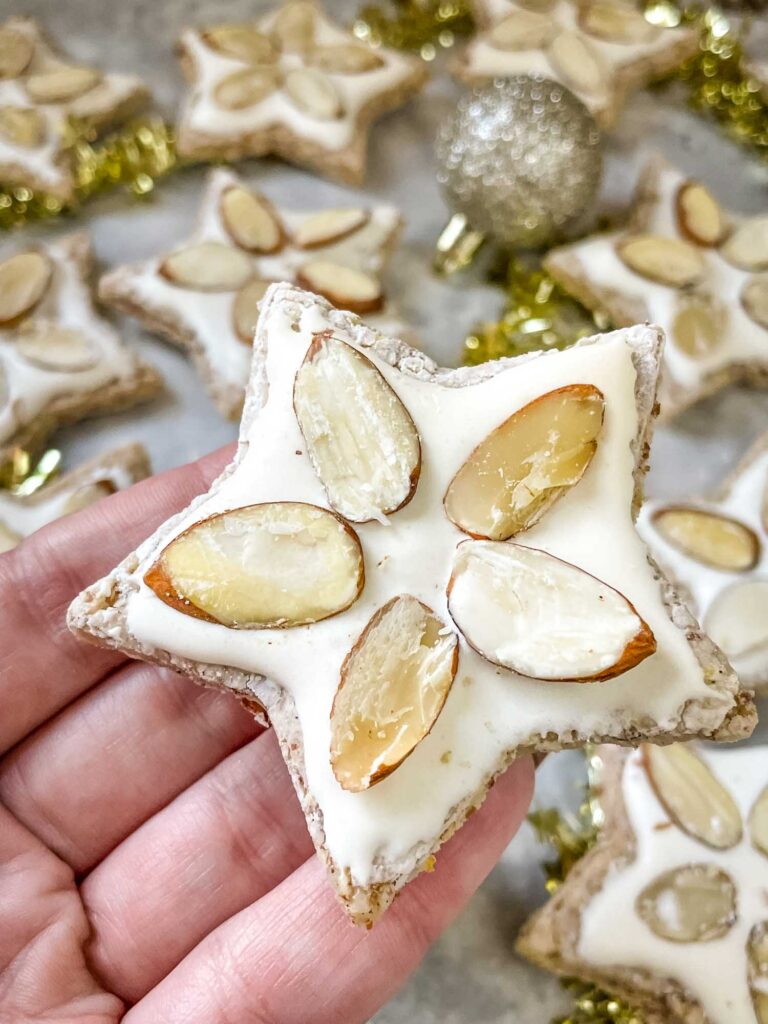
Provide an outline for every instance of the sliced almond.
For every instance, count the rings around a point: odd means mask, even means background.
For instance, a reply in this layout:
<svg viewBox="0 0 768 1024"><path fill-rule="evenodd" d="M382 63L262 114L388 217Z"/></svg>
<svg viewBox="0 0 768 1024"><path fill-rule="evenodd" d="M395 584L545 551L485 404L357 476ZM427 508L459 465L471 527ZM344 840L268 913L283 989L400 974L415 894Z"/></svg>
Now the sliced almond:
<svg viewBox="0 0 768 1024"><path fill-rule="evenodd" d="M249 251L264 254L274 253L284 246L285 237L281 223L272 205L263 196L240 186L231 186L223 192L220 202L222 219L227 232L236 244Z"/></svg>
<svg viewBox="0 0 768 1024"><path fill-rule="evenodd" d="M626 44L650 42L659 35L660 30L649 23L633 4L617 0L596 0L580 6L578 21L580 28L593 36L605 41Z"/></svg>
<svg viewBox="0 0 768 1024"><path fill-rule="evenodd" d="M729 876L713 864L699 863L671 869L659 875L637 895L636 908L639 916L658 937L675 942L701 942L714 940L726 934L736 921L736 889Z"/></svg>
<svg viewBox="0 0 768 1024"><path fill-rule="evenodd" d="M227 57L254 64L267 64L277 59L278 51L270 37L258 30L254 25L247 23L229 23L209 27L201 33L203 39L208 46Z"/></svg>
<svg viewBox="0 0 768 1024"><path fill-rule="evenodd" d="M254 277L240 289L235 297L233 309L233 324L236 335L245 344L252 346L259 313L259 304L271 282L259 279Z"/></svg>
<svg viewBox="0 0 768 1024"><path fill-rule="evenodd" d="M724 308L714 306L704 297L680 295L681 300L673 316L669 340L681 351L693 358L703 358L710 354L721 342L724 335L726 317Z"/></svg>
<svg viewBox="0 0 768 1024"><path fill-rule="evenodd" d="M581 569L540 550L510 542L466 541L458 545L448 589L449 613L469 644L489 661L523 675L542 680L588 682L610 679L632 668L656 650L655 636L630 602L622 594Z"/></svg>
<svg viewBox="0 0 768 1024"><path fill-rule="evenodd" d="M37 103L57 103L71 101L91 90L102 80L102 74L95 69L84 67L63 65L47 71L29 75L24 84L27 94Z"/></svg>
<svg viewBox="0 0 768 1024"><path fill-rule="evenodd" d="M115 487L110 480L98 480L83 485L76 489L67 499L63 508L64 514L71 514L82 510L117 491Z"/></svg>
<svg viewBox="0 0 768 1024"><path fill-rule="evenodd" d="M717 569L734 572L746 571L754 567L760 554L760 543L756 534L748 527L736 520L718 513L682 506L668 506L655 512L651 521L664 539L690 557L704 564Z"/></svg>
<svg viewBox="0 0 768 1024"><path fill-rule="evenodd" d="M9 323L30 312L40 301L47 290L52 276L53 266L49 258L40 252L27 252L18 254L0 262L0 324Z"/></svg>
<svg viewBox="0 0 768 1024"><path fill-rule="evenodd" d="M28 362L43 369L61 372L77 372L88 369L95 365L100 355L85 332L75 328L67 328L52 320L36 319L26 321L19 327L14 346L16 351Z"/></svg>
<svg viewBox="0 0 768 1024"><path fill-rule="evenodd" d="M750 811L748 824L752 843L755 848L768 857L768 786L766 786L758 796Z"/></svg>
<svg viewBox="0 0 768 1024"><path fill-rule="evenodd" d="M451 521L470 536L503 541L532 526L561 497L582 478L596 451L604 415L604 396L592 385L574 384L544 394L519 410L493 431L479 444L453 478L444 497L445 512Z"/></svg>
<svg viewBox="0 0 768 1024"><path fill-rule="evenodd" d="M33 108L26 107L0 106L0 136L12 144L25 148L36 148L45 140L46 129L45 119L41 112Z"/></svg>
<svg viewBox="0 0 768 1024"><path fill-rule="evenodd" d="M297 282L300 286L323 296L336 307L360 314L377 311L383 306L383 298L380 283L376 278L361 271L326 260L317 259L304 264L297 272Z"/></svg>
<svg viewBox="0 0 768 1024"><path fill-rule="evenodd" d="M700 283L704 278L706 271L706 264L700 251L688 242L678 239L652 234L640 234L624 238L616 244L616 250L619 257L630 270L652 281L675 288L684 288Z"/></svg>
<svg viewBox="0 0 768 1024"><path fill-rule="evenodd" d="M225 110L242 110L258 104L277 89L281 82L281 74L278 68L268 65L262 65L236 72L222 79L214 89L213 96L217 104Z"/></svg>
<svg viewBox="0 0 768 1024"><path fill-rule="evenodd" d="M159 268L159 273L176 285L196 290L213 292L224 291L234 291L240 288L253 276L253 265L251 259L242 251L226 244L217 242L202 242L177 251L164 259Z"/></svg>
<svg viewBox="0 0 768 1024"><path fill-rule="evenodd" d="M321 333L315 337L295 378L294 407L313 467L324 485L331 507L352 522L383 521L385 516L403 507L414 495L421 467L421 448L418 433L406 408L379 371L367 357L343 341Z"/></svg>
<svg viewBox="0 0 768 1024"><path fill-rule="evenodd" d="M458 638L428 607L410 595L402 595L390 601L375 613L342 665L340 681L331 712L331 763L334 775L344 790L358 792L369 788L394 771L431 730L442 709L456 673L458 662Z"/></svg>
<svg viewBox="0 0 768 1024"><path fill-rule="evenodd" d="M314 39L317 17L317 9L313 3L302 0L294 0L278 10L272 22L271 33L285 52L302 53L310 47Z"/></svg>
<svg viewBox="0 0 768 1024"><path fill-rule="evenodd" d="M740 810L727 790L718 780L705 762L686 745L678 743L663 747L647 744L643 745L643 761L651 783L659 800L675 823L690 836L715 849L729 849L741 840L743 832Z"/></svg>
<svg viewBox="0 0 768 1024"><path fill-rule="evenodd" d="M494 26L487 34L486 38L488 43L495 48L506 51L521 51L544 48L549 43L557 29L551 18L543 14L525 10L516 10Z"/></svg>
<svg viewBox="0 0 768 1024"><path fill-rule="evenodd" d="M720 251L724 258L737 267L750 271L757 271L768 270L768 214L748 219L735 228L721 247Z"/></svg>
<svg viewBox="0 0 768 1024"><path fill-rule="evenodd" d="M719 592L709 606L704 616L704 627L711 639L723 650L739 671L746 671L754 662L756 668L768 660L768 580L752 579L729 586Z"/></svg>
<svg viewBox="0 0 768 1024"><path fill-rule="evenodd" d="M334 74L361 74L377 70L385 65L385 61L381 57L368 47L356 44L338 44L332 45L314 46L307 54L306 63L310 66L325 72Z"/></svg>
<svg viewBox="0 0 768 1024"><path fill-rule="evenodd" d="M763 921L753 927L748 938L747 947L748 982L756 1018L758 1024L768 1024L768 921Z"/></svg>
<svg viewBox="0 0 768 1024"><path fill-rule="evenodd" d="M10 27L6 26L0 28L0 79L8 79L15 78L22 74L29 64L33 55L34 45L31 39L25 34Z"/></svg>
<svg viewBox="0 0 768 1024"><path fill-rule="evenodd" d="M333 208L313 214L305 218L294 232L293 241L299 248L312 249L326 246L339 242L364 227L371 220L369 211L357 208Z"/></svg>
<svg viewBox="0 0 768 1024"><path fill-rule="evenodd" d="M0 554L7 552L18 546L23 538L0 520Z"/></svg>
<svg viewBox="0 0 768 1024"><path fill-rule="evenodd" d="M698 181L687 181L679 187L676 198L676 210L678 225L681 232L689 241L702 246L717 246L722 239L725 229L725 218L717 201L708 189Z"/></svg>
<svg viewBox="0 0 768 1024"><path fill-rule="evenodd" d="M287 73L285 79L285 91L293 103L302 113L319 120L336 120L343 116L344 110L340 95L331 81L323 72L310 68L296 68Z"/></svg>
<svg viewBox="0 0 768 1024"><path fill-rule="evenodd" d="M610 83L609 72L599 54L581 34L575 31L564 31L557 34L548 47L547 56L554 69L564 80L566 85L578 92L596 96L605 93Z"/></svg>
<svg viewBox="0 0 768 1024"><path fill-rule="evenodd" d="M163 602L190 616L234 628L254 629L285 628L315 623L346 609L358 598L364 583L363 556L359 541L351 527L331 512L312 505L295 502L274 502L240 508L214 515L191 526L167 545L154 565L148 571L143 580Z"/></svg>
<svg viewBox="0 0 768 1024"><path fill-rule="evenodd" d="M749 317L758 325L768 330L768 274L760 274L747 281L742 290L741 295L742 306Z"/></svg>

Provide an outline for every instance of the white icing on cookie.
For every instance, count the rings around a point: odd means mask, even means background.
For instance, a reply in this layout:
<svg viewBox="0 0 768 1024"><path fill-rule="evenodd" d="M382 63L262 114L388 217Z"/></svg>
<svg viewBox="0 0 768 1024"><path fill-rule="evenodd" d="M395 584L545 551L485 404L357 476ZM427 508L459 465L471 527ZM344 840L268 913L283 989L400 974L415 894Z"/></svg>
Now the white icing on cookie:
<svg viewBox="0 0 768 1024"><path fill-rule="evenodd" d="M768 889L768 858L753 848L747 827L740 843L728 850L712 850L671 824L650 783L638 750L626 759L622 781L623 798L637 846L636 858L629 864L617 863L582 914L578 955L588 964L644 968L660 979L671 978L684 986L701 1005L710 1024L755 1024L756 1020L747 983L746 942L752 926L768 917L764 895ZM727 873L736 885L738 916L735 924L723 937L705 942L674 942L661 939L636 915L635 902L639 893L658 875L677 866L701 862L715 865ZM700 749L696 750L734 798L746 823L752 805L768 781L768 756L764 746L733 750Z"/></svg>

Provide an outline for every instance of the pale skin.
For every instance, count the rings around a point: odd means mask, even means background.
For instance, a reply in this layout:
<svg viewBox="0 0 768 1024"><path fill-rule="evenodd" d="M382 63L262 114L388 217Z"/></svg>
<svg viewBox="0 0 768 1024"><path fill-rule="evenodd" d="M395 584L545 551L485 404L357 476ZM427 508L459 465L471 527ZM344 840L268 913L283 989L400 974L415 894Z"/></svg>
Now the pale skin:
<svg viewBox="0 0 768 1024"><path fill-rule="evenodd" d="M206 690L173 673L79 642L65 628L66 606L83 587L108 571L155 527L206 487L232 454L227 450L145 482L50 526L0 558L0 932L0 1021L69 1024L201 1024L353 1024L366 1021L402 984L432 942L465 905L516 832L530 802L533 770L529 759L521 759L499 779L481 809L439 853L436 869L408 886L371 933L351 925L338 904L313 849L277 744L230 695Z"/></svg>

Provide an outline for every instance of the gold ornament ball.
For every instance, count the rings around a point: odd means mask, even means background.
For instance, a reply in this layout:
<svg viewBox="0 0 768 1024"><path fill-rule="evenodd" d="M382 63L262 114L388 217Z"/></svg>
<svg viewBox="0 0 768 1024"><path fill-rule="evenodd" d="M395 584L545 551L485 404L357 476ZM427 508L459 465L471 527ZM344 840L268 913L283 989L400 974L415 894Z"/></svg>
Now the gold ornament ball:
<svg viewBox="0 0 768 1024"><path fill-rule="evenodd" d="M466 215L472 227L490 236L507 249L547 246L559 238L568 224L590 207L600 182L602 167L601 134L586 107L565 87L541 76L515 76L472 91L459 101L454 115L440 127L437 140L438 179L454 209Z"/></svg>

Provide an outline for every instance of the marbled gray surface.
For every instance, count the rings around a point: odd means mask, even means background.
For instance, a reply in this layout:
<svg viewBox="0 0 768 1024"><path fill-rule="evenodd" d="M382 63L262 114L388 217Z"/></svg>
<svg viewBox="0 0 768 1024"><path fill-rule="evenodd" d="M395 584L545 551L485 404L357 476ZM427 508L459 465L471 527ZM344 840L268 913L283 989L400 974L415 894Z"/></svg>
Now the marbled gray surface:
<svg viewBox="0 0 768 1024"><path fill-rule="evenodd" d="M446 283L430 272L431 249L448 212L435 184L432 145L437 122L449 111L460 91L440 72L421 97L405 109L385 118L372 135L368 184L357 193L272 161L250 162L240 170L278 202L309 206L381 199L399 204L408 218L403 244L387 276L388 290L420 331L429 354L450 365L460 359L462 335L479 319L495 317L502 297L472 272ZM377 1015L375 1024L544 1024L567 1005L556 981L520 961L512 951L516 930L527 914L544 899L541 853L526 825L468 909L431 952L403 991ZM25 0L13 10L39 17L76 57L145 76L163 112L173 114L182 86L171 48L182 25L210 20L235 20L265 6L248 0L64 0ZM626 202L642 155L655 147L707 183L726 206L748 213L768 208L768 170L685 109L674 87L635 95L608 145L604 200L613 204ZM165 397L136 411L92 421L67 430L56 439L69 465L119 442L137 439L146 443L158 471L181 463L234 438L236 428L218 417L193 370L182 354L125 320L125 336L165 374L169 387ZM768 394L730 388L657 432L648 490L658 496L680 496L712 487L768 423ZM151 202L137 203L116 194L90 204L77 221L45 228L49 233L85 224L92 230L99 259L104 266L145 257L182 238L191 230L204 171L193 168L161 184ZM539 770L537 803L578 803L583 779L582 761L576 753L550 757ZM355 5L344 1L328 4L342 19L351 17Z"/></svg>

